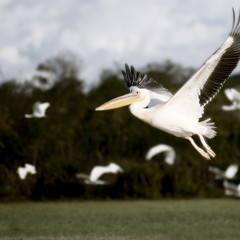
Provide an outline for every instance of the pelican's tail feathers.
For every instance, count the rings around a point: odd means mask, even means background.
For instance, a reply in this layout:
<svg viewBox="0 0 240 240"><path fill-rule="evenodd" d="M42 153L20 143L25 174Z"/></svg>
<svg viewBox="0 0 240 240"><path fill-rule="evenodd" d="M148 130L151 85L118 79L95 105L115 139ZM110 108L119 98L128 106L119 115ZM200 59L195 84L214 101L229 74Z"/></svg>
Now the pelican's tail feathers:
<svg viewBox="0 0 240 240"><path fill-rule="evenodd" d="M209 122L212 120L209 118L205 120L200 122L200 124L204 127L203 134L202 132L203 136L204 136L208 138L214 138L212 137L216 136L216 131L214 130L216 127L213 122Z"/></svg>

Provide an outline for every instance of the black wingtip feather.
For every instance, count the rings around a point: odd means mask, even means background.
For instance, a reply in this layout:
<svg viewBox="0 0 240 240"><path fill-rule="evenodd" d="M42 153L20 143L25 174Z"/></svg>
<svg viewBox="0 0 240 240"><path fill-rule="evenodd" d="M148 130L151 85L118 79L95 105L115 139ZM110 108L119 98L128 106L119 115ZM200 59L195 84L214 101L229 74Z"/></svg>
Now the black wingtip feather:
<svg viewBox="0 0 240 240"><path fill-rule="evenodd" d="M233 19L231 32L233 32L233 31L235 24L235 12L233 7L232 10Z"/></svg>
<svg viewBox="0 0 240 240"><path fill-rule="evenodd" d="M234 9L232 9L233 15L233 20L232 29L229 35L233 38L233 41L231 45L225 51L225 52L218 61L218 63L216 67L209 77L203 88L200 93L199 97L200 103L201 106L205 106L217 93L220 89L225 81L226 81L233 70L237 65L239 61L240 57L240 9L239 11L238 18L236 22L236 17Z"/></svg>
<svg viewBox="0 0 240 240"><path fill-rule="evenodd" d="M236 17L237 17L235 13L235 11L232 7L233 20L232 27L231 31L230 36L239 36L240 32L239 34L240 28L240 8L239 11L238 17L237 19L237 23L236 21Z"/></svg>
<svg viewBox="0 0 240 240"><path fill-rule="evenodd" d="M239 12L238 17L236 20L236 15L234 9L232 9L233 17L233 22L231 31L229 35L233 38L233 41L231 45L226 49L224 54L221 57L216 67L209 77L207 81L201 90L199 97L200 105L204 106L215 96L234 69L237 65L239 61L240 57L240 9Z"/></svg>

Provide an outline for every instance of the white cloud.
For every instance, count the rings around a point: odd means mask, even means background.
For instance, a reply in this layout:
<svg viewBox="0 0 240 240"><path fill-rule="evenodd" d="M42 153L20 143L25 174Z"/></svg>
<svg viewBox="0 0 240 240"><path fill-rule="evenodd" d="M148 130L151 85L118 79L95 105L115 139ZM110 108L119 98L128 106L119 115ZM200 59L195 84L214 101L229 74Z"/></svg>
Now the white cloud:
<svg viewBox="0 0 240 240"><path fill-rule="evenodd" d="M20 63L22 66L22 64L26 64L27 62L26 58L20 56L18 49L14 46L7 46L2 49L0 49L1 54L0 57L1 61L6 62L4 63L16 65Z"/></svg>
<svg viewBox="0 0 240 240"><path fill-rule="evenodd" d="M54 0L50 2L46 0L38 1L24 0L20 1L2 0L0 6L0 29L1 33L0 44L0 66L2 71L19 77L19 72L24 76L29 76L33 71L39 62L68 49L80 55L85 63L82 75L88 83L97 80L102 68L112 67L114 62L118 62L123 65L126 61L138 67L150 62L171 59L184 65L198 67L222 44L230 30L232 21L231 8L235 7L238 12L239 0L232 0L231 3L227 0L220 1L216 0L185 0L181 1L175 0L96 0L91 1L79 0Z"/></svg>
<svg viewBox="0 0 240 240"><path fill-rule="evenodd" d="M4 7L10 3L11 2L13 1L11 0L1 0L0 5L0 7Z"/></svg>

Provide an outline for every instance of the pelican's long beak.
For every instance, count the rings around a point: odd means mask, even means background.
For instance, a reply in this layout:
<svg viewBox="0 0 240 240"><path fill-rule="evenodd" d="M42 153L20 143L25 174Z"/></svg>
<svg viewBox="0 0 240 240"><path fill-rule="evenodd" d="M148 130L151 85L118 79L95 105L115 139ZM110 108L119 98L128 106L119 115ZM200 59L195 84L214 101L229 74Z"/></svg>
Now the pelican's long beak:
<svg viewBox="0 0 240 240"><path fill-rule="evenodd" d="M130 93L125 95L124 95L113 99L96 108L95 110L98 111L108 110L116 108L118 108L129 105L133 103L145 99L136 94Z"/></svg>

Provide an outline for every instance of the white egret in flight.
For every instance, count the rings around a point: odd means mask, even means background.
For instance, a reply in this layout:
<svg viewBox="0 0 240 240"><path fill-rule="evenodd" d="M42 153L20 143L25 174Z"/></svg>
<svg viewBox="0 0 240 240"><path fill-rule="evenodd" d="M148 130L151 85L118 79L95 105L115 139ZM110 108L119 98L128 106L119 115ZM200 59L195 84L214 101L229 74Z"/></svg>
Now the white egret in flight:
<svg viewBox="0 0 240 240"><path fill-rule="evenodd" d="M154 156L158 154L163 153L165 154L165 158L164 160L167 164L172 165L173 165L175 160L176 154L174 148L168 145L164 144L160 144L155 146L154 146L148 150L147 154L146 155L146 160L151 160Z"/></svg>
<svg viewBox="0 0 240 240"><path fill-rule="evenodd" d="M25 114L25 118L42 118L46 117L45 113L47 109L50 105L50 103L46 102L43 103L37 102L35 104L34 102L33 109L33 113L31 114Z"/></svg>
<svg viewBox="0 0 240 240"><path fill-rule="evenodd" d="M96 185L102 185L109 184L109 182L98 179L102 177L101 176L107 173L111 173L115 174L119 172L123 172L123 169L118 165L114 163L110 163L109 165L105 166L95 166L91 171L90 175L88 175L80 173L76 174L77 179L78 178L82 178L85 179L85 183L87 184Z"/></svg>
<svg viewBox="0 0 240 240"><path fill-rule="evenodd" d="M25 179L28 173L29 174L36 174L36 170L35 166L27 163L26 162L24 167L18 167L17 172L20 178L21 179Z"/></svg>
<svg viewBox="0 0 240 240"><path fill-rule="evenodd" d="M239 166L236 164L232 164L228 166L225 171L223 171L218 168L213 166L209 166L208 169L211 172L215 174L215 179L219 180L226 179L233 179L236 175L239 169Z"/></svg>
<svg viewBox="0 0 240 240"><path fill-rule="evenodd" d="M136 71L132 65L130 69L127 64L124 71L122 71L125 81L130 90L130 93L116 98L96 108L97 111L102 110L107 110L124 106L129 105L131 113L140 119L153 126L161 130L179 137L189 140L193 146L201 155L207 159L217 156L206 142L204 137L213 138L216 134L214 124L208 120L198 121L203 115L205 106L218 92L235 67L236 67L240 58L240 14L237 23L235 23L235 13L233 9L233 22L231 31L228 37L224 43L182 87L173 95L165 88L160 84L147 76ZM197 145L192 138L193 134L198 136L205 150L205 151Z"/></svg>
<svg viewBox="0 0 240 240"><path fill-rule="evenodd" d="M227 88L229 89L225 89L224 92L226 96L232 103L231 105L226 105L222 106L222 110L226 111L230 111L239 110L240 108L240 92L233 88Z"/></svg>

